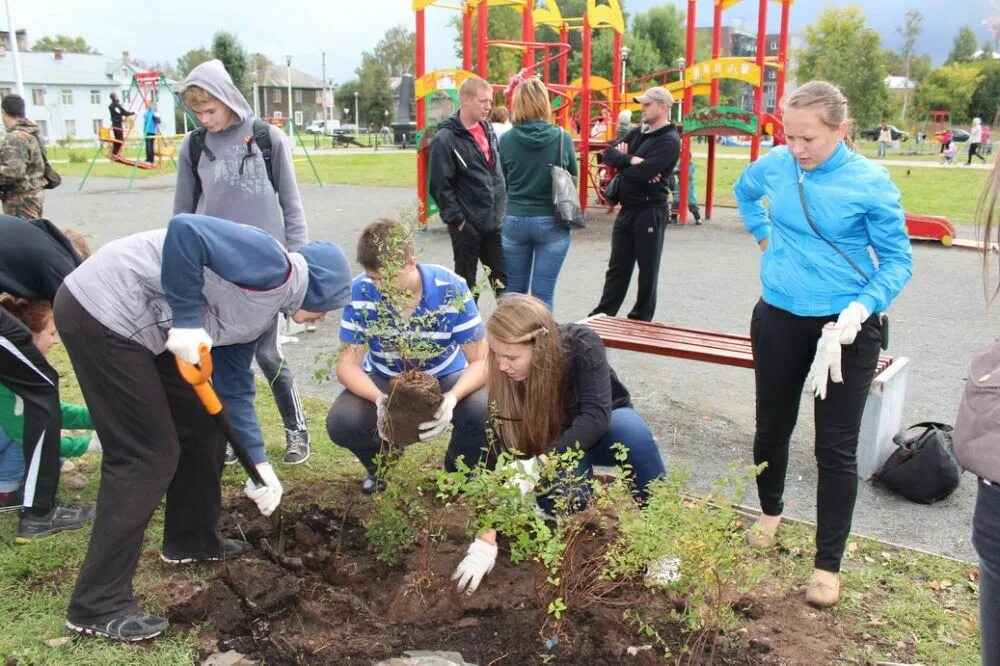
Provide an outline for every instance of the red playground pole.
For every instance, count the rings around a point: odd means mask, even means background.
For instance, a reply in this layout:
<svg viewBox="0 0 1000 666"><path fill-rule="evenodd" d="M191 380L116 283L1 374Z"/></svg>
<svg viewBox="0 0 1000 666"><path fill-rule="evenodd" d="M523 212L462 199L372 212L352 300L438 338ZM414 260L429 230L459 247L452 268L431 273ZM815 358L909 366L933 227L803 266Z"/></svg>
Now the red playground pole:
<svg viewBox="0 0 1000 666"><path fill-rule="evenodd" d="M760 120L763 109L763 83L766 46L767 0L759 0L756 63L762 79L755 88L753 110L758 122L758 128L751 140L750 162L756 161L759 155L761 136Z"/></svg>
<svg viewBox="0 0 1000 666"><path fill-rule="evenodd" d="M418 214L419 226L424 227L427 223L427 204L428 200L427 183L427 150L422 148L417 144L417 189L420 206ZM415 78L418 82L425 74L425 22L424 9L416 11L415 20ZM426 111L425 100L418 97L416 101L416 128L419 133L426 129Z"/></svg>
<svg viewBox="0 0 1000 666"><path fill-rule="evenodd" d="M706 176L705 215L706 221L711 219L714 199L714 191L716 148L715 135L710 135L706 137L708 141L708 152ZM712 60L721 56L721 37L722 7L721 2L715 2L714 7L712 38ZM710 106L717 106L719 99L719 90L720 84L718 79L713 79L711 85Z"/></svg>
<svg viewBox="0 0 1000 666"><path fill-rule="evenodd" d="M534 37L533 10L534 2L525 1L522 12L522 41L529 43L534 42ZM527 73L529 76L534 74L533 66L534 62L534 49L530 46L526 46L522 56L522 68L531 68Z"/></svg>
<svg viewBox="0 0 1000 666"><path fill-rule="evenodd" d="M691 161L690 146L690 135L685 132L682 136L680 161L681 165L679 184L678 213L678 221L681 225L686 223L687 217L689 178L689 170ZM695 30L696 0L688 0L688 21L685 62L685 66L693 66L695 57ZM683 113L690 114L693 98L691 88L685 85L683 93ZM681 80L686 82L685 72L681 71Z"/></svg>
<svg viewBox="0 0 1000 666"><path fill-rule="evenodd" d="M612 85L611 97L612 121L617 136L618 118L621 102L624 98L624 94L622 89L623 83L622 58L621 59L622 47L622 34L614 30L613 37L612 66Z"/></svg>
<svg viewBox="0 0 1000 666"><path fill-rule="evenodd" d="M486 0L481 0L478 6L477 29L477 74L482 78L488 80L488 57L487 53L488 13L488 5Z"/></svg>
<svg viewBox="0 0 1000 666"><path fill-rule="evenodd" d="M780 66L777 73L776 97L777 101L775 112L776 117L781 117L781 107L780 103L784 95L788 60L789 17L791 0L782 0L781 21L781 29L779 41L779 48L778 61Z"/></svg>
<svg viewBox="0 0 1000 666"><path fill-rule="evenodd" d="M568 74L568 50L558 57L558 83L564 90L567 84ZM559 125L565 127L566 125L567 113L572 112L567 110L568 105L563 97L564 103L560 105L558 116ZM567 23L563 22L560 29L560 42L564 44L568 43L568 35L569 29Z"/></svg>
<svg viewBox="0 0 1000 666"><path fill-rule="evenodd" d="M581 187L579 187L579 193L581 208L585 211L587 207L590 166L590 117L591 53L591 29L588 15L585 11L583 19L582 48L582 63L580 125L580 166L579 170Z"/></svg>

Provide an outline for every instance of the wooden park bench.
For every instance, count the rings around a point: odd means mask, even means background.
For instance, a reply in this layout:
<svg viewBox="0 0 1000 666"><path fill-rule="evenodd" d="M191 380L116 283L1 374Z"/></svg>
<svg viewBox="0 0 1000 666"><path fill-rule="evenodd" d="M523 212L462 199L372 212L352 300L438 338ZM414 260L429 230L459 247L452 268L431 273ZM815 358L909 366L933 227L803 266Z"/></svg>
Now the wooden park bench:
<svg viewBox="0 0 1000 666"><path fill-rule="evenodd" d="M596 315L578 322L591 328L600 336L606 347L610 348L747 368L755 367L749 336L704 331L604 315ZM882 354L879 359L863 415L858 447L858 475L865 480L871 478L895 448L892 438L900 429L909 361L907 357L894 357Z"/></svg>

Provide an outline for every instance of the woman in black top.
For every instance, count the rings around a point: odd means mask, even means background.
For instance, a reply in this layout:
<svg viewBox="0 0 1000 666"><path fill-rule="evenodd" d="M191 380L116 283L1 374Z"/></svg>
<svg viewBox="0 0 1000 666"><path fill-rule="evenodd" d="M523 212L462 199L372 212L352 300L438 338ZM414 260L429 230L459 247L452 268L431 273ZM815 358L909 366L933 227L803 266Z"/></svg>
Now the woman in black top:
<svg viewBox="0 0 1000 666"><path fill-rule="evenodd" d="M643 418L632 408L629 394L608 364L603 343L593 330L577 324L557 325L543 301L523 294L506 294L487 323L487 387L490 401L496 405L499 424L496 429L504 448L532 458L523 463L530 471L536 458L543 463L545 455L577 447L584 452L576 475L590 475L594 465L617 465L612 444L622 443L627 451L626 464L631 466L637 499L646 500L646 486L652 480L665 475L665 464L654 438ZM494 564L497 550L495 530L479 535L453 577L459 579L459 589L471 593ZM553 497L542 493L537 500L543 511L552 509Z"/></svg>

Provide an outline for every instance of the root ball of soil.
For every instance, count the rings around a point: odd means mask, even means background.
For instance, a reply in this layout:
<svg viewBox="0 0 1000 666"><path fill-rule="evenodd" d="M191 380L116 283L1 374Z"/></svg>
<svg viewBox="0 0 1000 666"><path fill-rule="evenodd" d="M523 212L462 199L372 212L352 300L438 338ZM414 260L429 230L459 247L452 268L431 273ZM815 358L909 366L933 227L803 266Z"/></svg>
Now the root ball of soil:
<svg viewBox="0 0 1000 666"><path fill-rule="evenodd" d="M419 424L431 420L441 400L441 394L438 382L435 378L421 371L409 370L391 379L387 408L388 422L386 429L390 445L405 446L418 442L420 433Z"/></svg>

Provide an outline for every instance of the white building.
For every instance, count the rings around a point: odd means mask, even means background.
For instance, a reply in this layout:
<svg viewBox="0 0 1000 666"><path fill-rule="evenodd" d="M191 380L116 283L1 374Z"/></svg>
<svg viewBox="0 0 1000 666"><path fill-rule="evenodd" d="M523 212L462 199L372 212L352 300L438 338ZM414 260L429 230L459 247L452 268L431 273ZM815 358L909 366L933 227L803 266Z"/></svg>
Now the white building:
<svg viewBox="0 0 1000 666"><path fill-rule="evenodd" d="M38 124L45 139L52 143L62 140L96 140L99 128L110 126L109 104L111 91L118 92L125 108L136 113L137 131L141 131L142 116L144 112L141 96L131 84L134 73L145 71L136 66L125 51L120 58L86 54L56 52L19 52L24 85L27 117ZM0 96L16 92L13 56L5 47L8 40L0 41ZM175 134L174 98L165 87L158 90L157 111L161 119L161 134Z"/></svg>

